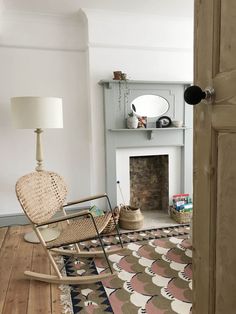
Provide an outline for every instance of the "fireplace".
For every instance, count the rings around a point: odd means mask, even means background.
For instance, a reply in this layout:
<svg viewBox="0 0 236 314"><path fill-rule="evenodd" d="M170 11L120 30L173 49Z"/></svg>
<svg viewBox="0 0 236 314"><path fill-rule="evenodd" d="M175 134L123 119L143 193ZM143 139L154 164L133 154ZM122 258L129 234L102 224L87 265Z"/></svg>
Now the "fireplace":
<svg viewBox="0 0 236 314"><path fill-rule="evenodd" d="M158 156L155 162L159 162L165 155L168 161L163 161L167 170L164 180L161 175L151 179L158 182L158 188L149 187L151 192L146 190L145 193L149 195L149 200L144 205L143 200L141 206L145 208L160 209L164 210L172 201L172 195L179 193L192 193L192 107L185 104L183 97L184 91L188 83L133 81L124 82L115 80L99 81L103 87L105 123L105 167L106 191L110 197L112 206L123 204L139 204L138 195L143 188L139 186L139 192L134 192L132 186L138 183L133 184L130 180L132 173L130 173L130 159L138 157L150 158L152 156ZM157 128L155 123L157 118L148 118L147 128L131 129L127 129L126 124L126 119L131 109L132 100L143 95L157 95L166 99L169 105L169 109L165 114L173 120L183 120L184 126L179 128L171 126L164 128ZM116 181L120 181L120 186L123 195L122 197L121 193ZM162 192L156 190L161 186L165 186ZM150 200L150 194L152 195L155 200ZM150 173L145 177L151 177Z"/></svg>
<svg viewBox="0 0 236 314"><path fill-rule="evenodd" d="M148 210L167 210L169 204L168 191L169 187L168 160L168 155L155 155L151 156L142 156L130 157L130 202L131 206L141 208L143 211Z"/></svg>

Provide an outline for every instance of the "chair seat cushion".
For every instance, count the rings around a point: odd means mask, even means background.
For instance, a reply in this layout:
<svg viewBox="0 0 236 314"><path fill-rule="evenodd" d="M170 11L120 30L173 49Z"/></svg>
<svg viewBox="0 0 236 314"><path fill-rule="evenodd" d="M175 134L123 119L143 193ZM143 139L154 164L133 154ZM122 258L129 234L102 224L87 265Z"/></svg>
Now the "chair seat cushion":
<svg viewBox="0 0 236 314"><path fill-rule="evenodd" d="M46 243L47 248L53 248L60 247L65 245L79 242L97 237L97 233L95 228L91 217L87 217L89 218L79 218L71 220L69 225L67 224L63 227L61 232L58 238L52 241ZM108 223L111 218L112 218L112 214L108 211L107 213L101 216L94 217L95 222L99 233L101 233Z"/></svg>

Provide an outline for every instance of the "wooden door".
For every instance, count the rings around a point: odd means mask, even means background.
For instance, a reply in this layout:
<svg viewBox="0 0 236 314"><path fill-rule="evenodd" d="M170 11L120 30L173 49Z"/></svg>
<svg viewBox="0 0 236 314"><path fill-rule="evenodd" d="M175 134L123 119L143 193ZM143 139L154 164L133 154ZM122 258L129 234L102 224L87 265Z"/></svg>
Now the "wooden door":
<svg viewBox="0 0 236 314"><path fill-rule="evenodd" d="M195 56L194 77L195 84L203 88L211 85L215 90L215 101L211 104L202 103L195 106L194 113L194 206L193 229L193 256L194 268L193 293L194 297L193 304L193 314L236 314L236 308L236 175L236 0L195 0Z"/></svg>

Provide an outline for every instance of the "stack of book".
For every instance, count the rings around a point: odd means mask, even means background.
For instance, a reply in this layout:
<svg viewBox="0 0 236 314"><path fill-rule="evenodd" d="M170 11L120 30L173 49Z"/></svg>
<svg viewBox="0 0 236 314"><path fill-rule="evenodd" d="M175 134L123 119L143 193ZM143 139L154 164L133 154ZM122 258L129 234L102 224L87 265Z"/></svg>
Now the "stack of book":
<svg viewBox="0 0 236 314"><path fill-rule="evenodd" d="M175 194L177 195L173 195L173 206L177 211L186 212L192 211L193 207L191 199L189 196L189 194Z"/></svg>
<svg viewBox="0 0 236 314"><path fill-rule="evenodd" d="M173 195L172 202L173 200L173 205L171 206L169 211L172 218L179 223L189 223L191 219L192 215L193 206L190 196L189 198L189 194L175 194L177 195Z"/></svg>

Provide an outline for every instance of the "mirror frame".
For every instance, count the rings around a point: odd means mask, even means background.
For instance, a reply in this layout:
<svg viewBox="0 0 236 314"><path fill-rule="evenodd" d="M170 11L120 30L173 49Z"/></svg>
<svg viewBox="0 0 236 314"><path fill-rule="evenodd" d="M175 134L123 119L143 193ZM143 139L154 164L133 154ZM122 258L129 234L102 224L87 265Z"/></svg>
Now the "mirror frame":
<svg viewBox="0 0 236 314"><path fill-rule="evenodd" d="M130 105L132 111L137 117L145 116L150 119L151 118L155 118L159 117L163 115L169 110L170 106L170 105L166 98L163 97L159 95L149 94L144 94L133 99ZM138 107L145 106L144 108L147 108L147 103L150 102L148 103L152 105L152 111L150 115L150 110L145 112L137 109L137 104L138 106ZM158 104L159 106L158 100L160 100L161 110L158 111ZM138 99L138 104L134 103L136 103ZM154 107L157 106L157 108ZM164 109L161 108L164 107ZM144 99L146 98L147 100Z"/></svg>

